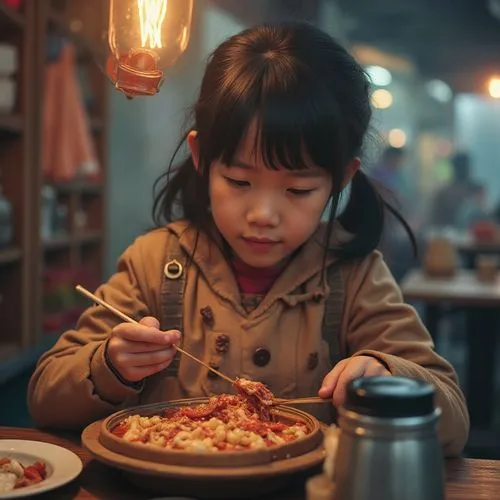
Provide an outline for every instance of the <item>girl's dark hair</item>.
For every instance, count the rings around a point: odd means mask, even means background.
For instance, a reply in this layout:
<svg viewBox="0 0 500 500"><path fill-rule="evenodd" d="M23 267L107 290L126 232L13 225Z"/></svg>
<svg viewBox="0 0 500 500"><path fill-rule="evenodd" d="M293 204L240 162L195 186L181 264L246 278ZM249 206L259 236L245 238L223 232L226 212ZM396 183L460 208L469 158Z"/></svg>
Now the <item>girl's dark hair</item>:
<svg viewBox="0 0 500 500"><path fill-rule="evenodd" d="M208 181L210 166L215 159L230 164L253 119L258 119L260 145L263 159L267 168L306 169L305 151L313 162L330 173L333 181L328 223L328 236L332 232L337 214L344 175L351 160L360 155L371 120L370 90L367 76L363 69L343 47L328 35L311 25L303 23L255 26L229 38L216 49L209 60L202 83L199 97L194 107L194 121L189 128L197 131L199 144L199 164L196 172L191 157L173 168L174 160L187 137L187 132L178 146L167 171L157 182L165 181L154 202L153 217L158 226L181 217L185 218L201 231L207 231L210 220ZM353 239L335 251L342 258L363 257L377 247L383 228L385 207L394 213L407 229L413 242L413 235L400 215L384 201L366 175L360 171L352 179L351 192L346 208L338 218L341 224L354 235Z"/></svg>

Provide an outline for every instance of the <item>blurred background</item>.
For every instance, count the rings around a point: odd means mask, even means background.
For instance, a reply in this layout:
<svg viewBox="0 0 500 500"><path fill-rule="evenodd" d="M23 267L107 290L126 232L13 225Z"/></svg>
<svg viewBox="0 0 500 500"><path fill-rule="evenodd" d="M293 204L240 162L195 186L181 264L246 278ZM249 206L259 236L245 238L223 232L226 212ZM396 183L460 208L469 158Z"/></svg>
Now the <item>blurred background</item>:
<svg viewBox="0 0 500 500"><path fill-rule="evenodd" d="M414 257L407 238L391 218L380 247L408 302L416 306L434 337L437 350L455 365L471 409L473 428L466 454L500 459L500 374L498 369L500 289L497 273L500 253L500 76L500 0L251 0L195 0L189 45L176 64L169 70L161 91L155 96L130 99L114 89L103 71L101 34L107 30L108 1L102 0L0 0L0 386L0 425L31 426L25 403L26 384L39 355L54 343L60 333L72 325L87 304L73 293L74 284L83 283L90 290L109 277L121 252L139 235L151 227L152 189L155 179L165 171L196 95L208 55L225 38L250 25L266 21L308 20L343 42L366 69L372 81L373 130L365 149L363 166L391 202L405 215L419 242L419 253Z"/></svg>

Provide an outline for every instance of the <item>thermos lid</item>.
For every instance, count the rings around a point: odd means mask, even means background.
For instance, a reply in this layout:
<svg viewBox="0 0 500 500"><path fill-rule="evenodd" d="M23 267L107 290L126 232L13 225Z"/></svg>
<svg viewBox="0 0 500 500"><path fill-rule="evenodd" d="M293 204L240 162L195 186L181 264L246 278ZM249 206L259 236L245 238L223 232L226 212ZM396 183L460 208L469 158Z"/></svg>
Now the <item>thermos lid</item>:
<svg viewBox="0 0 500 500"><path fill-rule="evenodd" d="M432 414L435 410L434 401L435 390L433 386L425 381L401 377L384 376L380 377L359 378L352 381L348 387L345 405L346 409L367 416L393 418L416 417Z"/></svg>

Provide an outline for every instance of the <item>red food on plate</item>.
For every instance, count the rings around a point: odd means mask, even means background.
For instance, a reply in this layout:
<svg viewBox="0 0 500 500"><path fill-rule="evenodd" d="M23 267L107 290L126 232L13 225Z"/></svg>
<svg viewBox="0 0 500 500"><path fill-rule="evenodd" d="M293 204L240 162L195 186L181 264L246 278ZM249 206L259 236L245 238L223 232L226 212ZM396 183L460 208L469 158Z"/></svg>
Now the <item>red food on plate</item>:
<svg viewBox="0 0 500 500"><path fill-rule="evenodd" d="M46 465L42 462L36 462L27 466L25 466L18 461L7 457L0 457L0 492L4 492L29 486L39 483L47 477Z"/></svg>
<svg viewBox="0 0 500 500"><path fill-rule="evenodd" d="M262 401L268 401L266 392L260 392L261 387L255 385L256 393L249 396L223 394L211 397L207 403L194 406L187 406L168 410L162 415L147 416L133 415L125 418L111 430L112 434L126 441L172 450L184 450L190 452L230 452L263 449L289 443L305 436L310 432L306 424L299 422L288 423L273 421L273 415L268 404Z"/></svg>

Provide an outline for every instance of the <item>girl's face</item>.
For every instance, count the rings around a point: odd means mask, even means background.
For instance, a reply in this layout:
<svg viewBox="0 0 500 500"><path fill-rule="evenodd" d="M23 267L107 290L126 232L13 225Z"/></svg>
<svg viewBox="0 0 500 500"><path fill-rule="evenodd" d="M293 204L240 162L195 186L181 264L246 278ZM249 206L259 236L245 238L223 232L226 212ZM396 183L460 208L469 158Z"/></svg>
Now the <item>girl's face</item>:
<svg viewBox="0 0 500 500"><path fill-rule="evenodd" d="M307 169L291 171L285 169L273 170L266 167L260 155L254 153L256 127L252 126L230 166L215 161L211 166L209 190L212 216L217 227L238 258L250 266L261 268L279 265L299 247L309 239L317 228L331 192L332 186L331 176L324 170L312 164ZM197 165L196 154L192 154Z"/></svg>

